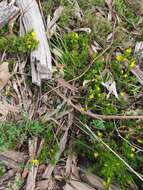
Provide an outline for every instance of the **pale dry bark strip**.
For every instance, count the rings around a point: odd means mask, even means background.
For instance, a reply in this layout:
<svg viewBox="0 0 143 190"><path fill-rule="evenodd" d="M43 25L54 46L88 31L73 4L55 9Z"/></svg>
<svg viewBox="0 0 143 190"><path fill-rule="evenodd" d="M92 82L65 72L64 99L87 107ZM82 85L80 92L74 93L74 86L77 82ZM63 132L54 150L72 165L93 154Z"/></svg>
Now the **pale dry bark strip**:
<svg viewBox="0 0 143 190"><path fill-rule="evenodd" d="M4 26L9 22L15 18L16 17L17 17L20 12L20 9L12 4L8 3L6 2L8 1L4 1L0 2L0 29Z"/></svg>
<svg viewBox="0 0 143 190"><path fill-rule="evenodd" d="M41 151L44 141L45 140L41 140L40 144L38 143L38 139L36 136L33 140L29 140L29 151L30 161L29 159L27 163L29 164L30 162L38 157ZM28 174L26 188L26 190L35 190L36 181L37 171L38 173L38 168L39 164L35 165L32 165L32 166Z"/></svg>
<svg viewBox="0 0 143 190"><path fill-rule="evenodd" d="M40 10L36 1L37 0L16 0L17 7L18 6L22 11L21 21L22 21L21 27L21 31L23 31L27 32L33 29L36 34L36 37L39 42L38 48L32 52L30 57L31 62L32 74L32 82L40 87L42 79L46 79L46 80L51 78L51 69L52 71L51 56L50 49L48 43L47 36L46 38L46 33Z"/></svg>
<svg viewBox="0 0 143 190"><path fill-rule="evenodd" d="M35 167L33 164L28 174L26 188L26 190L34 190L35 188L36 174L37 176L38 167ZM32 140L29 140L29 155L31 159L31 160L35 158L36 154L36 151L38 143L38 138L34 138L33 142Z"/></svg>

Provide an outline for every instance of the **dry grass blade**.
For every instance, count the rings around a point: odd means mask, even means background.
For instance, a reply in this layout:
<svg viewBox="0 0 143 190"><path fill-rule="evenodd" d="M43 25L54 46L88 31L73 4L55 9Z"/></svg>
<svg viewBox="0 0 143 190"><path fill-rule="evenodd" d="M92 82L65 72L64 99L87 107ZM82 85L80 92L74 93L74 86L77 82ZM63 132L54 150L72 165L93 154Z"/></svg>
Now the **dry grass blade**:
<svg viewBox="0 0 143 190"><path fill-rule="evenodd" d="M58 78L57 81L59 84L60 85L67 88L73 92L74 92L74 93L78 91L78 89L74 86L67 82L62 78Z"/></svg>
<svg viewBox="0 0 143 190"><path fill-rule="evenodd" d="M56 23L60 17L63 11L64 7L63 6L59 6L55 11L53 15L53 18L50 22L47 27L49 28L47 29L51 29Z"/></svg>
<svg viewBox="0 0 143 190"><path fill-rule="evenodd" d="M9 72L9 68L8 67L9 63L7 62L3 62L0 66L0 90L6 85L8 81L10 76Z"/></svg>
<svg viewBox="0 0 143 190"><path fill-rule="evenodd" d="M75 3L75 17L78 18L81 22L84 15L77 1L76 0L74 1Z"/></svg>
<svg viewBox="0 0 143 190"><path fill-rule="evenodd" d="M16 106L11 105L6 102L4 102L0 101L0 120L4 121L7 117L9 113L16 114L14 113L19 113L19 108Z"/></svg>
<svg viewBox="0 0 143 190"><path fill-rule="evenodd" d="M62 13L64 8L62 7L64 6L59 6L55 11L53 15L53 17L51 21L50 19L50 15L48 16L47 21L47 34L49 39L56 33L57 25L56 23L59 19Z"/></svg>
<svg viewBox="0 0 143 190"><path fill-rule="evenodd" d="M66 162L66 176L69 177L71 173L72 165L72 156L73 155L69 154Z"/></svg>
<svg viewBox="0 0 143 190"><path fill-rule="evenodd" d="M139 67L137 66L135 66L135 67L131 69L131 71L136 77L141 85L143 86L143 73Z"/></svg>

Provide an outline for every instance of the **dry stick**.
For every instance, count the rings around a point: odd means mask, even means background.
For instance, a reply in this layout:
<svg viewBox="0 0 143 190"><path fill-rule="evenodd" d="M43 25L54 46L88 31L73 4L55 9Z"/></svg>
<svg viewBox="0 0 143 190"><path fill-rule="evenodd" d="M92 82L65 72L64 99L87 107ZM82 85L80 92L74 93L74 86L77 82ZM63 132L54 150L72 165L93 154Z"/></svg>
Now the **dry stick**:
<svg viewBox="0 0 143 190"><path fill-rule="evenodd" d="M89 111L86 111L82 110L82 108L74 104L70 99L66 98L63 94L58 91L54 90L55 93L56 91L57 95L58 95L64 100L66 101L68 105L72 106L74 109L82 114L92 118L95 119L111 120L123 120L134 119L138 119L143 120L143 115L132 116L126 115L105 115L95 114ZM51 87L50 84L49 86Z"/></svg>
<svg viewBox="0 0 143 190"><path fill-rule="evenodd" d="M71 105L76 110L82 114L90 117L94 119L98 119L109 120L114 120L114 119L118 120L122 120L135 119L139 119L143 120L143 115L132 116L126 115L105 115L95 114L89 111L85 111L83 110L78 106L77 106L70 101L72 100L68 100L69 105Z"/></svg>

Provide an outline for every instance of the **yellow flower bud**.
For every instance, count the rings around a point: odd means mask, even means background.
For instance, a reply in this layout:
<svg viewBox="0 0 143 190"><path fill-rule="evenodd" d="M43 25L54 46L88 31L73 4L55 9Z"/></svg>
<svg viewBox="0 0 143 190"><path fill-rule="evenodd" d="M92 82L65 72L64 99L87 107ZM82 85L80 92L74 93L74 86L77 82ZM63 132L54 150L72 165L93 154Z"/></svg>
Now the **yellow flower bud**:
<svg viewBox="0 0 143 190"><path fill-rule="evenodd" d="M123 75L125 79L126 77L127 79L128 74L127 76L127 73Z"/></svg>
<svg viewBox="0 0 143 190"><path fill-rule="evenodd" d="M135 66L135 60L134 60L130 62L129 66L132 68Z"/></svg>
<svg viewBox="0 0 143 190"><path fill-rule="evenodd" d="M89 97L91 99L95 98L94 97L94 94L90 94Z"/></svg>
<svg viewBox="0 0 143 190"><path fill-rule="evenodd" d="M136 150L133 146L131 149L134 153Z"/></svg>
<svg viewBox="0 0 143 190"><path fill-rule="evenodd" d="M134 156L133 152L132 154L131 152L130 157L133 158Z"/></svg>
<svg viewBox="0 0 143 190"><path fill-rule="evenodd" d="M98 86L96 86L96 91L100 91L100 87Z"/></svg>
<svg viewBox="0 0 143 190"><path fill-rule="evenodd" d="M102 133L98 131L97 134L100 138L101 137L104 135Z"/></svg>
<svg viewBox="0 0 143 190"><path fill-rule="evenodd" d="M124 92L121 92L120 95L123 96L125 95Z"/></svg>
<svg viewBox="0 0 143 190"><path fill-rule="evenodd" d="M133 51L131 50L133 49L130 48L126 49L127 54L128 53L131 53Z"/></svg>
<svg viewBox="0 0 143 190"><path fill-rule="evenodd" d="M74 32L74 36L75 38L79 38L79 37L78 33Z"/></svg>
<svg viewBox="0 0 143 190"><path fill-rule="evenodd" d="M32 37L35 37L36 35L36 33L34 31L31 33Z"/></svg>
<svg viewBox="0 0 143 190"><path fill-rule="evenodd" d="M96 158L97 158L99 154L96 152L94 154L95 159Z"/></svg>

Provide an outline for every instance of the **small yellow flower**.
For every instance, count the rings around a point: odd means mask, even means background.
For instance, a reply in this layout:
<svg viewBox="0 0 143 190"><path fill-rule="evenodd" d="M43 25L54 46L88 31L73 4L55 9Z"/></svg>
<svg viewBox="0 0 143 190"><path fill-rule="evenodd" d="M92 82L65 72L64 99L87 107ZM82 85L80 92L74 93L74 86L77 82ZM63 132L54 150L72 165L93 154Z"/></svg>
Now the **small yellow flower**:
<svg viewBox="0 0 143 190"><path fill-rule="evenodd" d="M34 31L31 33L32 37L35 37L36 35L36 33Z"/></svg>
<svg viewBox="0 0 143 190"><path fill-rule="evenodd" d="M94 94L90 94L89 97L91 99L95 98L94 97Z"/></svg>
<svg viewBox="0 0 143 190"><path fill-rule="evenodd" d="M87 107L83 107L82 106L81 111L87 111Z"/></svg>
<svg viewBox="0 0 143 190"><path fill-rule="evenodd" d="M101 137L104 135L102 133L98 131L97 134L100 138Z"/></svg>
<svg viewBox="0 0 143 190"><path fill-rule="evenodd" d="M29 50L31 47L30 43L28 46Z"/></svg>
<svg viewBox="0 0 143 190"><path fill-rule="evenodd" d="M107 183L110 184L111 180L110 176L109 178L108 176Z"/></svg>
<svg viewBox="0 0 143 190"><path fill-rule="evenodd" d="M134 157L134 153L131 153L130 156L132 159Z"/></svg>
<svg viewBox="0 0 143 190"><path fill-rule="evenodd" d="M74 38L76 39L80 38L79 37L78 33L74 32L73 35Z"/></svg>
<svg viewBox="0 0 143 190"><path fill-rule="evenodd" d="M35 159L34 159L31 161L34 166L38 166L39 164L39 160Z"/></svg>
<svg viewBox="0 0 143 190"><path fill-rule="evenodd" d="M106 186L106 181L103 181L103 185Z"/></svg>
<svg viewBox="0 0 143 190"><path fill-rule="evenodd" d="M132 51L132 49L131 48L127 48L126 51L127 53L131 53Z"/></svg>
<svg viewBox="0 0 143 190"><path fill-rule="evenodd" d="M120 62L124 61L124 59L125 59L123 55L117 55L116 58L116 60Z"/></svg>
<svg viewBox="0 0 143 190"><path fill-rule="evenodd" d="M135 152L137 150L133 147L131 148L132 152Z"/></svg>
<svg viewBox="0 0 143 190"><path fill-rule="evenodd" d="M123 92L121 92L120 95L123 96L126 94Z"/></svg>
<svg viewBox="0 0 143 190"><path fill-rule="evenodd" d="M100 87L98 86L96 86L96 91L100 91Z"/></svg>
<svg viewBox="0 0 143 190"><path fill-rule="evenodd" d="M96 158L97 158L99 154L96 152L94 154L95 159Z"/></svg>
<svg viewBox="0 0 143 190"><path fill-rule="evenodd" d="M128 74L127 76L127 73L123 75L125 79L126 77L127 79Z"/></svg>
<svg viewBox="0 0 143 190"><path fill-rule="evenodd" d="M101 93L99 93L96 95L100 98L101 97Z"/></svg>
<svg viewBox="0 0 143 190"><path fill-rule="evenodd" d="M121 70L121 74L125 73L123 72L125 71Z"/></svg>
<svg viewBox="0 0 143 190"><path fill-rule="evenodd" d="M135 60L131 61L129 66L132 68L135 66Z"/></svg>

